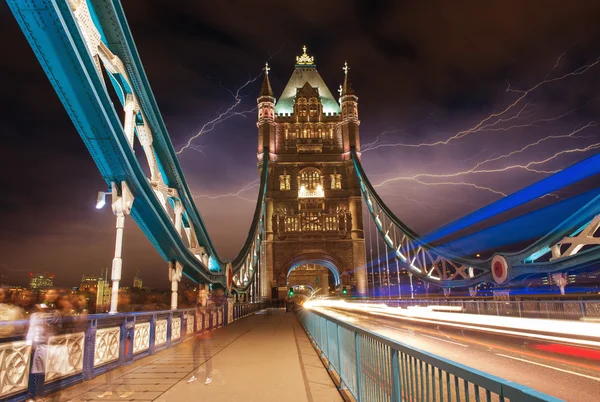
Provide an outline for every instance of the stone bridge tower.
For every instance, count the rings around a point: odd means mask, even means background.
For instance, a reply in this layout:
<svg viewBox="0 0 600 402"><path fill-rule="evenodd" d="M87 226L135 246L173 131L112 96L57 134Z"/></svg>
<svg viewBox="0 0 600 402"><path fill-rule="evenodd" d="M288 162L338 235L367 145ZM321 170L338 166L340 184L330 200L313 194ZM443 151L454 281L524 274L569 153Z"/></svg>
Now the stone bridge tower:
<svg viewBox="0 0 600 402"><path fill-rule="evenodd" d="M327 268L333 272L337 287L344 286L355 294L366 294L366 257L363 228L361 194L351 158L351 146L360 151L357 99L350 83L348 66L344 67L344 84L340 88L339 104L333 96L316 69L313 57L308 56L304 46L304 53L296 58L295 69L280 97L276 100L269 79L269 66L265 66L264 79L258 99L258 140L259 166L261 166L263 149L268 148L270 164L267 188L265 234L261 279L261 296L269 299L273 297L285 298L288 275L295 269L295 277L311 274L296 271L316 264Z"/></svg>

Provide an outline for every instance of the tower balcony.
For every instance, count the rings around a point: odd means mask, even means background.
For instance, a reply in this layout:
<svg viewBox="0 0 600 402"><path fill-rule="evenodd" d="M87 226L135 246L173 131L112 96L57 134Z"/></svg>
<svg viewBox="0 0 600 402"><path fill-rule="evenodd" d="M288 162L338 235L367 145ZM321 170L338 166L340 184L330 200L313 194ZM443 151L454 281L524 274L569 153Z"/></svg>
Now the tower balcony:
<svg viewBox="0 0 600 402"><path fill-rule="evenodd" d="M322 185L318 185L316 189L307 189L306 186L302 185L299 190L298 193L298 198L323 198L325 197L324 192Z"/></svg>

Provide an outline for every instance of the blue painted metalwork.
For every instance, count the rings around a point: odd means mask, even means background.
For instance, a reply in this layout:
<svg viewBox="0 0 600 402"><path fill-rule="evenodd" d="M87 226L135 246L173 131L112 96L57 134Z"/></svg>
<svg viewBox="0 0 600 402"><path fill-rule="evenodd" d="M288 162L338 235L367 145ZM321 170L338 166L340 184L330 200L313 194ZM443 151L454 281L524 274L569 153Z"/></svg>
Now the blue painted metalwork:
<svg viewBox="0 0 600 402"><path fill-rule="evenodd" d="M600 154L596 154L533 184L495 202L438 229L424 236L422 241L431 242L440 239L457 231L478 223L543 196L600 173Z"/></svg>
<svg viewBox="0 0 600 402"><path fill-rule="evenodd" d="M424 280L441 287L464 287L495 280L502 284L518 280L527 275L545 273L565 272L586 267L591 263L600 259L600 246L590 241L589 247L572 255L562 255L549 259L543 259L558 242L578 234L600 213L600 189L594 189L578 196L532 212L498 225L483 230L443 246L436 246L426 241L394 215L377 194L366 176L354 149L352 156L362 193L377 230L396 259L408 266L409 271ZM493 259L479 260L460 257L475 251L481 251L541 236L525 249L514 253L506 253L496 252L496 260L500 259L505 261L502 278L497 279L490 270ZM448 264L452 267L447 277L433 277L432 272L445 272ZM392 239L390 233L395 236L398 229L401 239Z"/></svg>
<svg viewBox="0 0 600 402"><path fill-rule="evenodd" d="M585 193L556 203L491 227L476 232L444 244L439 247L460 255L471 255L489 250L497 249L526 241L539 238L551 232L556 226L556 222L561 222L576 214L595 197L600 193L600 189L594 189ZM588 216L590 211L584 211L580 211Z"/></svg>
<svg viewBox="0 0 600 402"><path fill-rule="evenodd" d="M92 19L104 43L125 65L132 87L121 74L107 74L121 102L125 103L125 94L134 91L144 113L144 119L139 112L135 117L135 125L149 124L152 131L153 146L157 165L169 188L174 188L185 209L182 221L187 228L192 224L199 242L205 248L213 263L210 270L189 251L154 193L125 136L120 120L101 77L98 73L67 1L43 0L34 3L8 0L9 6L56 91L107 184L126 182L135 197L131 214L133 218L166 261L179 261L184 268L184 274L196 282L225 283L225 262L220 259L210 239L191 195L148 82L119 1L99 0L87 0ZM261 233L261 217L264 212L264 195L260 194L250 234ZM254 242L249 238L233 265L234 274L240 269ZM262 178L266 179L268 158L265 158ZM251 280L256 271L251 269Z"/></svg>
<svg viewBox="0 0 600 402"><path fill-rule="evenodd" d="M395 341L372 332L311 310L304 309L298 312L299 319L314 343L342 380L341 387L346 387L356 400L361 402L382 401L428 401L503 400L507 398L512 401L529 402L557 402L561 400L527 387L486 373ZM340 351L340 360L347 356L345 361L354 365L353 378L348 382L347 369L337 367L338 358L334 354ZM341 339L328 334L344 329L350 335L343 341L352 340L354 344L341 346ZM324 327L327 335L323 336ZM355 358L349 355L355 354Z"/></svg>

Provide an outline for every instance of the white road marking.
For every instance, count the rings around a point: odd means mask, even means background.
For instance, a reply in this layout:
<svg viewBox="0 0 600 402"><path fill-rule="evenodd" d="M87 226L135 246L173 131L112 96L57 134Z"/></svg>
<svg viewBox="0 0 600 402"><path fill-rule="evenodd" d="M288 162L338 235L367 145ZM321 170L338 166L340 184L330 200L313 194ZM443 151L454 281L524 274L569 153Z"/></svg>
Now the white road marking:
<svg viewBox="0 0 600 402"><path fill-rule="evenodd" d="M518 358L512 356L501 354L496 353L496 355L511 359L528 363L535 365L536 365L563 372L590 379L595 381L599 381L600 383L600 378L587 375L567 370L547 365L540 363L535 362L524 359Z"/></svg>
<svg viewBox="0 0 600 402"><path fill-rule="evenodd" d="M419 334L419 335L433 339L449 343L463 347L467 348L470 346L459 343L436 337L424 334Z"/></svg>

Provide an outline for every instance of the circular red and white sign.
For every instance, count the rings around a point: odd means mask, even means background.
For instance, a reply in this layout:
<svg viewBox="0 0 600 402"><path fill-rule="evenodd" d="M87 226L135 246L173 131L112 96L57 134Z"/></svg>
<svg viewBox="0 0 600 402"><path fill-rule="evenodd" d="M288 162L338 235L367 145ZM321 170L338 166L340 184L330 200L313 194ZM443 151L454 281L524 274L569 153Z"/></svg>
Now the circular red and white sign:
<svg viewBox="0 0 600 402"><path fill-rule="evenodd" d="M492 258L491 265L491 269L493 278L497 284L504 284L508 279L509 270L509 266L506 258L500 255L496 255Z"/></svg>

